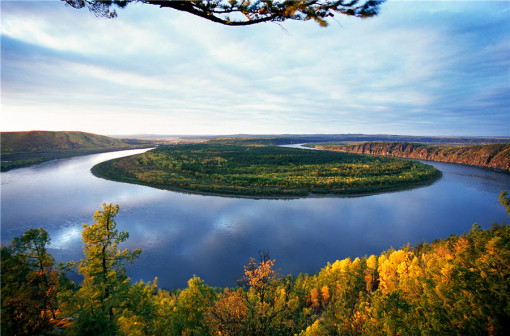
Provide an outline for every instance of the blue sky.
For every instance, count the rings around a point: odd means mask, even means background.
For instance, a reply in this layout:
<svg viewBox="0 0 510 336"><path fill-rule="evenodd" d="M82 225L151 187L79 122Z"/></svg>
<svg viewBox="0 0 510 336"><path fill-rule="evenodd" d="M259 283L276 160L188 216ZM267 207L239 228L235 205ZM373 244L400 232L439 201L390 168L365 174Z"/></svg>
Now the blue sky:
<svg viewBox="0 0 510 336"><path fill-rule="evenodd" d="M325 29L314 22L285 22L281 25L270 23L244 27L225 27L184 13L149 5L133 4L119 11L116 19L97 18L85 9L76 10L59 1L16 1L2 0L1 5L1 131L42 130L76 130L108 135L125 134L222 134L346 133L465 136L510 136L510 1L415 1L389 0L383 5L379 16L364 20L337 15Z"/></svg>

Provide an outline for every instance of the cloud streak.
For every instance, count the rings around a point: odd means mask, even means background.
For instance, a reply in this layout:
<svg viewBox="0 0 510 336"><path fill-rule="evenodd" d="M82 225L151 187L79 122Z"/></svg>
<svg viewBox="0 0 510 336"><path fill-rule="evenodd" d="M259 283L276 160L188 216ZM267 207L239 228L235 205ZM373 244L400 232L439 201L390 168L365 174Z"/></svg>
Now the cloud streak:
<svg viewBox="0 0 510 336"><path fill-rule="evenodd" d="M188 15L147 5L131 4L113 20L99 19L84 10L75 10L58 1L38 2L2 1L2 131L34 129L63 130L79 130L105 134L154 133L181 134L290 133L383 133L429 135L510 135L510 29L510 4L506 2L417 2L389 1L383 6L380 16L367 20L340 17L325 29L311 22L289 22L282 25L266 24L239 28L225 27Z"/></svg>

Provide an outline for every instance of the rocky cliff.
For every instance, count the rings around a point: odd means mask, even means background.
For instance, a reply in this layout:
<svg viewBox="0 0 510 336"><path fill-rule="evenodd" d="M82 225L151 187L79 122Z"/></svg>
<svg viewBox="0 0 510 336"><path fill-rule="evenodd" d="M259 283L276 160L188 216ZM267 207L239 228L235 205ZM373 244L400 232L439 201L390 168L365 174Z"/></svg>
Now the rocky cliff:
<svg viewBox="0 0 510 336"><path fill-rule="evenodd" d="M510 144L495 144L464 146L433 146L413 143L391 142L369 142L355 145L333 145L335 144L322 145L318 144L314 146L318 148L343 152L402 157L407 158L445 162L456 163L486 167L510 172Z"/></svg>

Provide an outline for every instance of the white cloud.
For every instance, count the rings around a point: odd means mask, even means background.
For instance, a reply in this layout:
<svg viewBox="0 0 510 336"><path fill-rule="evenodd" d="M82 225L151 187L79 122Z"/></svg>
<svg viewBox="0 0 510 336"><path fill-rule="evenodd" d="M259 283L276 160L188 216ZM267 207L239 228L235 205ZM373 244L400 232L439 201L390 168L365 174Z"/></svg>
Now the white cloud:
<svg viewBox="0 0 510 336"><path fill-rule="evenodd" d="M390 1L384 5L380 16L367 21L339 16L326 29L312 22L285 22L285 30L273 23L240 28L221 26L187 14L142 4L131 4L113 20L96 18L85 10L76 10L57 2L20 4L4 0L2 6L2 36L12 38L2 49L2 126L4 130L57 127L46 120L59 116L58 129L79 129L101 133L278 133L299 132L314 133L350 131L361 132L407 133L405 120L409 128L419 132L419 124L434 124L450 134L501 135L501 109L508 105L510 86L506 79L509 75L508 58L510 33L501 26L505 18L510 20L509 3L416 3ZM471 115L483 110L487 124L482 131L475 122L464 124L461 130L455 120L465 120L461 110L472 96ZM431 132L431 128L422 128L421 133Z"/></svg>

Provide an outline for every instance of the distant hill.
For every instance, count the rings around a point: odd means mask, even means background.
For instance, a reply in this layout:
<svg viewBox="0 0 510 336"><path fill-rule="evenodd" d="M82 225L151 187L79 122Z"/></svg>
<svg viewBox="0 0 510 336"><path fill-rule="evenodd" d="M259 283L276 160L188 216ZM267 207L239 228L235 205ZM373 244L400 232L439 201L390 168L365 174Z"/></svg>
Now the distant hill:
<svg viewBox="0 0 510 336"><path fill-rule="evenodd" d="M332 144L314 144L315 148L344 152L377 155L402 157L416 159L455 163L486 167L510 172L510 144L494 144L463 146L437 146L412 143L392 142L369 142L365 143L352 145Z"/></svg>
<svg viewBox="0 0 510 336"><path fill-rule="evenodd" d="M229 142L233 139L237 140L241 143L258 143L279 145L301 143L324 142L344 142L348 143L375 142L408 142L435 145L469 145L499 143L510 143L510 137L465 137L431 136L392 135L388 134L299 134L261 135L239 134L240 135L220 136L213 137L215 142Z"/></svg>
<svg viewBox="0 0 510 336"><path fill-rule="evenodd" d="M5 171L10 169L28 166L50 160L81 155L115 150L141 148L153 145L153 142L145 140L117 139L105 136L82 132L77 132L29 131L24 132L1 132L1 170Z"/></svg>
<svg viewBox="0 0 510 336"><path fill-rule="evenodd" d="M380 134L246 134L224 135L173 135L151 134L139 134L133 135L114 136L116 138L130 138L137 139L166 141L168 143L187 143L202 142L211 140L215 143L232 143L233 140L237 140L239 144L270 144L277 145L318 142L372 142L376 141L381 142L407 142L427 144L446 145L468 145L498 143L510 143L510 137L471 137L449 136L422 136L402 135Z"/></svg>
<svg viewBox="0 0 510 336"><path fill-rule="evenodd" d="M2 154L13 153L44 152L75 150L107 149L131 147L121 140L112 138L105 136L81 132L63 132L41 131L28 131L26 132L5 132L1 133L1 150Z"/></svg>

